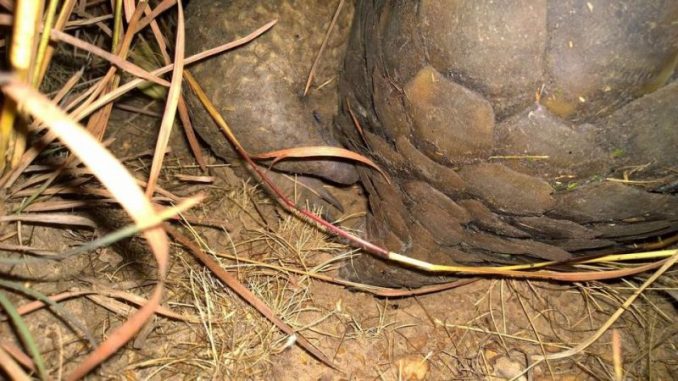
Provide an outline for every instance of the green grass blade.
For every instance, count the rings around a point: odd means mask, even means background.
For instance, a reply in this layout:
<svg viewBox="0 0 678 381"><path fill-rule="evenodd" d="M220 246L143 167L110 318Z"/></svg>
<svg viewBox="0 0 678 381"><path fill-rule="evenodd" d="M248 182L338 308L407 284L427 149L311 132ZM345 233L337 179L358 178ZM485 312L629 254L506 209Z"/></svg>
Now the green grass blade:
<svg viewBox="0 0 678 381"><path fill-rule="evenodd" d="M24 286L17 282L13 282L0 279L0 286L9 289L20 292L43 302L44 303L67 324L76 330L82 332L93 347L96 347L97 344L91 334L84 325L60 305L52 300L44 294Z"/></svg>
<svg viewBox="0 0 678 381"><path fill-rule="evenodd" d="M29 352L38 371L39 377L43 380L47 380L47 375L44 362L36 343L35 342L32 335L22 318L4 293L0 292L0 304L6 312L16 329L23 343Z"/></svg>

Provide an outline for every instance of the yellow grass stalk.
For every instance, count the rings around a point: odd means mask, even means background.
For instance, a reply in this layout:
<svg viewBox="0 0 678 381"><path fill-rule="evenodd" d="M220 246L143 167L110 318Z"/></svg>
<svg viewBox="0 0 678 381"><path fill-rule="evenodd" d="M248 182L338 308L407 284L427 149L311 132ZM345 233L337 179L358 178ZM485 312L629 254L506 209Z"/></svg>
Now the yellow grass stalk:
<svg viewBox="0 0 678 381"><path fill-rule="evenodd" d="M65 0L53 29L62 31L65 27L71 15L73 9L75 5L75 0ZM54 53L54 46L47 45L44 55L41 60L41 64L39 70L36 80L39 83L41 83L46 73Z"/></svg>
<svg viewBox="0 0 678 381"><path fill-rule="evenodd" d="M49 31L51 30L57 10L58 0L50 0L44 24L43 24L41 37L35 59L35 63L32 70L32 74L30 79L33 86L38 88L41 82L40 72L42 65L42 63L45 59L46 54L50 37Z"/></svg>
<svg viewBox="0 0 678 381"><path fill-rule="evenodd" d="M33 63L36 32L39 27L39 22L43 7L42 1L24 0L18 0L15 5L15 12L9 58L10 66L16 76L22 80L27 80ZM26 146L26 131L25 127L13 130L16 118L17 104L10 99L6 98L3 103L0 119L0 171L4 171L8 161L13 165L19 160Z"/></svg>

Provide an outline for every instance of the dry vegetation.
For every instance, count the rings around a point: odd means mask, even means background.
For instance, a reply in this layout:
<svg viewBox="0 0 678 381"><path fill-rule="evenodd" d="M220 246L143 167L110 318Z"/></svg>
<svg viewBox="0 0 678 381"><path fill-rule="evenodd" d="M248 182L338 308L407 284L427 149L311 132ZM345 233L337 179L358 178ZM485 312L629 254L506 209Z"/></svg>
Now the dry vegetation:
<svg viewBox="0 0 678 381"><path fill-rule="evenodd" d="M355 245L360 231L338 230L309 212L294 210L294 203L268 196L277 186L259 172L250 180L240 180L229 166L204 156L192 132L180 90L182 82L191 78L182 68L198 58L183 57L182 15L174 0L147 2L82 0L48 1L43 10L37 1L1 0L4 51L9 50L10 62L0 76L4 100L0 128L4 170L0 251L0 373L10 379L165 379L407 379L671 379L677 373L675 307L677 250L610 257L577 266L577 272L562 273L514 268L470 269L423 265L436 270L495 275L419 290L392 290L351 283L338 277L338 269L361 252L332 238L336 233ZM241 40L217 48L213 54L247 42L274 26L271 22ZM172 41L164 41L160 30L176 30ZM343 191L353 200L362 197L358 188ZM527 280L523 278L565 279L567 283ZM319 154L290 151L272 156ZM35 32L18 36L17 29ZM624 275L622 280L597 281ZM142 230L144 239L131 237Z"/></svg>

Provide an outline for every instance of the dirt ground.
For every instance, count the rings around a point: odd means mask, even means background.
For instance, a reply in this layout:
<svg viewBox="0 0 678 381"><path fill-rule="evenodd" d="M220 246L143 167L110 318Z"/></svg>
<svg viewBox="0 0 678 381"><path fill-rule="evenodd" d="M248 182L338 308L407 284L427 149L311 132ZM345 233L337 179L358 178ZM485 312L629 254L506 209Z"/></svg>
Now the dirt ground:
<svg viewBox="0 0 678 381"><path fill-rule="evenodd" d="M170 153L166 159L160 185L179 197L206 191L208 200L187 214L212 226L185 223L183 230L193 235L222 265L337 365L334 370L318 362L225 286L183 249L175 245L163 305L182 316L182 320L156 316L130 344L90 375L89 379L145 380L214 379L337 380L457 380L461 379L600 380L615 379L612 332L621 336L623 380L669 380L678 378L676 303L665 290L675 286L675 271L666 275L647 292L598 340L580 354L535 365L533 357L567 350L590 337L650 274L608 283L565 284L497 279L480 279L452 290L414 297L384 298L322 280L318 276L337 277L338 269L360 254L277 207L254 182L236 176L238 164L209 159L214 182L206 184L185 182L180 175L201 175L187 148L180 128L174 129ZM97 294L76 297L61 303L66 314L62 320L44 309L25 316L54 379L58 379L93 349L85 337L99 343L133 310L132 296L147 297L154 282L155 263L139 238L47 266L30 264L3 265L1 273L49 296L65 291L90 290ZM161 105L140 97L121 102L151 115L115 109L109 132L116 139L111 148L139 178L146 177L151 157L137 155L152 148ZM2 233L6 240L58 252L127 223L121 212L103 207L74 211L108 228L68 228L26 224L5 224ZM360 187L330 190L345 206L344 224L359 230L365 203ZM20 181L4 198L3 208L10 210L25 198ZM11 343L11 327L4 321L0 327L3 344ZM29 299L13 293L10 298L17 307ZM292 193L296 189L292 181L279 178Z"/></svg>

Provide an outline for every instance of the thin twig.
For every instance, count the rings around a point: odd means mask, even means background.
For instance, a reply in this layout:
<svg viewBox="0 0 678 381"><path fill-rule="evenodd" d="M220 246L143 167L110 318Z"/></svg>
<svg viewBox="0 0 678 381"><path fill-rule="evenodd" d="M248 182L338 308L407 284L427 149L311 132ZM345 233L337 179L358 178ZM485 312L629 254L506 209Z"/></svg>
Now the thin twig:
<svg viewBox="0 0 678 381"><path fill-rule="evenodd" d="M320 48L317 54L313 64L310 70L306 84L304 90L303 95L306 96L314 78L316 69L322 54L326 46L332 31L336 23L344 2L344 0L340 0L330 24L327 30Z"/></svg>

